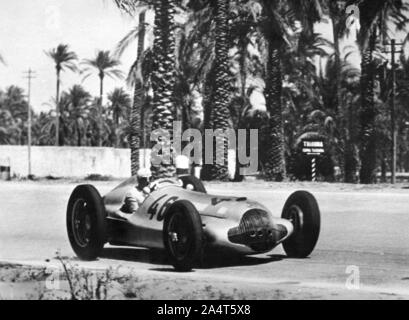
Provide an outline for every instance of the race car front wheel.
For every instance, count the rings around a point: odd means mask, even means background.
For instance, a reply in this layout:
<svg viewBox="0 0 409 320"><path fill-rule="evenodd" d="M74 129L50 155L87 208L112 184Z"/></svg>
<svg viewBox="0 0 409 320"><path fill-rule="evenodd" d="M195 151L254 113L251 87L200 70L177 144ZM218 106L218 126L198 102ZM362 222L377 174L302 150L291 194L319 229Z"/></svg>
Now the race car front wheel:
<svg viewBox="0 0 409 320"><path fill-rule="evenodd" d="M163 230L164 244L167 252L171 260L172 264L177 271L186 272L191 270L201 259L203 245L203 233L201 217L195 207L189 201L179 201L174 203L168 212L165 217Z"/></svg>
<svg viewBox="0 0 409 320"><path fill-rule="evenodd" d="M100 253L105 243L106 231L106 216L103 201L98 191L92 185L81 185L74 190L68 202L66 221L69 240L74 251L80 259L88 261L96 259Z"/></svg>
<svg viewBox="0 0 409 320"><path fill-rule="evenodd" d="M290 196L284 206L282 214L282 218L290 221L294 227L294 233L283 243L283 247L288 257L293 258L306 258L312 253L317 243L320 231L320 212L318 204L313 195L305 191L298 191Z"/></svg>

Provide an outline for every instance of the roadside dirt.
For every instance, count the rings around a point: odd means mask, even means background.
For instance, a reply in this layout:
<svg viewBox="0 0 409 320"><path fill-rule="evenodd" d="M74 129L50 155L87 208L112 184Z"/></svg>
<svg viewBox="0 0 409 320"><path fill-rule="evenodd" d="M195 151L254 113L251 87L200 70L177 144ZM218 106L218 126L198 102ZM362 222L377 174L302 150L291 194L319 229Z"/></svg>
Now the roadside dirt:
<svg viewBox="0 0 409 320"><path fill-rule="evenodd" d="M317 300L340 300L344 299L357 300L365 299L374 300L407 300L409 296L365 290L350 290L338 287L314 287L297 282L255 283L250 283L244 279L236 281L221 281L217 279L207 278L193 279L177 273L159 275L149 274L142 274L135 270L122 271L110 269L104 270L89 270L76 268L66 261L68 273L64 272L63 268L57 268L44 267L24 265L6 264L0 264L0 300L66 300L70 299L89 300L113 300L117 299L156 300L294 300L300 299ZM69 283L67 273L70 279Z"/></svg>

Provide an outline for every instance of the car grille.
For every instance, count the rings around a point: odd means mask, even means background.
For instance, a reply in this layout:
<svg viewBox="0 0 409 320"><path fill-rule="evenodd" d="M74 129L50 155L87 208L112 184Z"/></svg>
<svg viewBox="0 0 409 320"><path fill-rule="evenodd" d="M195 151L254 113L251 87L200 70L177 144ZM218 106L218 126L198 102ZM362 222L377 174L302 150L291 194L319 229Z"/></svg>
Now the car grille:
<svg viewBox="0 0 409 320"><path fill-rule="evenodd" d="M258 252L268 251L274 248L275 245L279 236L283 231L279 226L275 226L272 222L269 214L265 211L257 209L253 209L244 214L238 227L230 229L228 233L228 237L230 242L248 246Z"/></svg>

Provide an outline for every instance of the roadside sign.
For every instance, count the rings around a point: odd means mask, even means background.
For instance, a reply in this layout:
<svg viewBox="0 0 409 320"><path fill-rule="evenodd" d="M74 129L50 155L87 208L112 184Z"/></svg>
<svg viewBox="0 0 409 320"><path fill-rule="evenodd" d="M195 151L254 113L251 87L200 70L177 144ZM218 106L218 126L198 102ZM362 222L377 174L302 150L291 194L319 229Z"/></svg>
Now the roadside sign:
<svg viewBox="0 0 409 320"><path fill-rule="evenodd" d="M318 156L324 153L325 153L324 145L324 141L320 140L303 140L302 143L303 149L302 147L302 152L307 155L314 156Z"/></svg>
<svg viewBox="0 0 409 320"><path fill-rule="evenodd" d="M316 139L314 140L303 140L302 143L302 152L307 155L312 157L311 160L311 178L314 183L316 180L316 157L317 157L325 153L324 142L325 141Z"/></svg>

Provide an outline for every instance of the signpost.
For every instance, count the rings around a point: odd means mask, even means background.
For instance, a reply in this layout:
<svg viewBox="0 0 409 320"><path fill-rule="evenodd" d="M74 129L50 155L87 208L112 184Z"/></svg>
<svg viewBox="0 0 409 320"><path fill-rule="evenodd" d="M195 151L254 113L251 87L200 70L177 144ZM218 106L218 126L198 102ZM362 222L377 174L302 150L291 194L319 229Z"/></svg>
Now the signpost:
<svg viewBox="0 0 409 320"><path fill-rule="evenodd" d="M303 140L302 143L302 152L306 155L311 157L311 173L312 181L316 183L316 158L324 153L325 153L324 145L324 141L322 140L314 139L316 140Z"/></svg>

